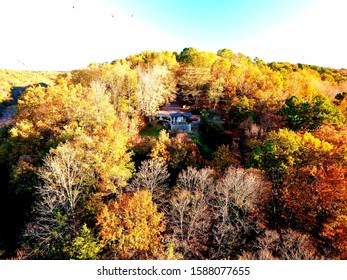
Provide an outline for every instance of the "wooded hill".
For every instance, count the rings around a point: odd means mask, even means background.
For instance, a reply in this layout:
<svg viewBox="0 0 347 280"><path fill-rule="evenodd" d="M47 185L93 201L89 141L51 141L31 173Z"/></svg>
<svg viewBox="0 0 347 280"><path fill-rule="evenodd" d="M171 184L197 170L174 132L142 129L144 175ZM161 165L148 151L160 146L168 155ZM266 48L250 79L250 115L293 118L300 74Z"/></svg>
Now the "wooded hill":
<svg viewBox="0 0 347 280"><path fill-rule="evenodd" d="M61 73L24 72L1 70L0 96L2 120L0 134L0 250L1 258L33 259L347 259L347 99L347 85L346 70L283 62L266 63L226 49L214 53L185 48L179 53L146 51L111 63L92 64L87 68ZM169 131L156 117L159 108L175 100L200 119L189 134Z"/></svg>

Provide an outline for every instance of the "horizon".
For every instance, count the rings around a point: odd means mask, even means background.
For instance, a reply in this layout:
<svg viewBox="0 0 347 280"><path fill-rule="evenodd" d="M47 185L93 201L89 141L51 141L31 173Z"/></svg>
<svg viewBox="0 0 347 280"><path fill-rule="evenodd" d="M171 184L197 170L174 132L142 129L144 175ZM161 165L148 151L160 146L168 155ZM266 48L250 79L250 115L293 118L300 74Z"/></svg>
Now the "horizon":
<svg viewBox="0 0 347 280"><path fill-rule="evenodd" d="M343 38L343 13L345 4L341 0L321 1L307 0L303 1L295 0L289 3L273 0L258 1L250 0L240 2L220 0L210 1L152 1L134 0L123 2L119 0L86 1L78 0L47 1L39 0L26 1L14 0L7 3L0 3L0 24L5 27L3 36L7 40L0 46L0 68L12 70L51 71L67 71L84 68L93 63L108 63L146 50L179 52L187 47L193 47L201 51L211 51L215 53L220 49L227 48L236 53L241 53L252 58L258 57L266 62L288 62L292 64L301 63L336 69L347 69L347 58L345 54L346 44Z"/></svg>

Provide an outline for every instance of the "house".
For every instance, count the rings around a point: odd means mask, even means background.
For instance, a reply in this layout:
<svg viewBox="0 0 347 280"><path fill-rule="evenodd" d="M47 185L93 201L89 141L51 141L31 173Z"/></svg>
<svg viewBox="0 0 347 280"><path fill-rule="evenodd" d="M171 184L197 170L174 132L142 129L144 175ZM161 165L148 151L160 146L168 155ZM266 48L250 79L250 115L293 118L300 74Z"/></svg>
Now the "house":
<svg viewBox="0 0 347 280"><path fill-rule="evenodd" d="M160 111L157 116L160 120L167 121L169 124L171 131L184 131L191 132L191 123L194 121L198 121L197 117L193 116L193 114L189 112L183 112L179 111L175 112L170 112Z"/></svg>

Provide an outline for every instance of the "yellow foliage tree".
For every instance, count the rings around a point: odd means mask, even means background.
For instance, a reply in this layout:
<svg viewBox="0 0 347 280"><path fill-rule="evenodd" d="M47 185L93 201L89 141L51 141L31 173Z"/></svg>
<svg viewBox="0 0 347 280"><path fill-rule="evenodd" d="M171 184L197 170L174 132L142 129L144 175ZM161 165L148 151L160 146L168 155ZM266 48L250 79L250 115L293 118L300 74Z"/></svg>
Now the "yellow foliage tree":
<svg viewBox="0 0 347 280"><path fill-rule="evenodd" d="M166 130L161 130L159 134L158 140L156 142L150 154L150 157L155 160L157 159L161 160L168 161L171 159L171 156L169 152L168 151L168 146L170 145L171 141L169 137L169 134L164 131Z"/></svg>
<svg viewBox="0 0 347 280"><path fill-rule="evenodd" d="M10 132L13 150L12 155L14 163L17 156L26 155L38 161L51 147L55 147L57 143L69 140L72 146L77 150L84 151L80 158L83 162L89 165L98 178L101 189L115 191L120 186L124 186L127 179L131 178L132 168L128 146L130 136L128 123L118 118L107 94L98 87L84 88L79 84L75 85L71 84L65 79L60 79L56 85L48 88L38 87L28 89L19 101L17 113L14 118L15 122Z"/></svg>
<svg viewBox="0 0 347 280"><path fill-rule="evenodd" d="M97 217L98 225L100 229L101 241L105 246L110 248L112 253L119 259L151 259L156 258L161 251L162 238L162 233L165 229L164 214L157 212L157 207L152 201L152 194L148 191L140 191L133 194L124 194L111 204L104 207L101 212Z"/></svg>

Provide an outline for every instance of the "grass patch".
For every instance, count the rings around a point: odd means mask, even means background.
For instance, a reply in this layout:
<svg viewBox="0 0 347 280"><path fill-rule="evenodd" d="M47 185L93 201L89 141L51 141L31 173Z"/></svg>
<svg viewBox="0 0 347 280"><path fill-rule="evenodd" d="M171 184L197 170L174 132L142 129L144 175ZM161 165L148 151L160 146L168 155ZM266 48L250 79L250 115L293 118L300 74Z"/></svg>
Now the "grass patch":
<svg viewBox="0 0 347 280"><path fill-rule="evenodd" d="M140 136L145 137L153 136L154 137L158 137L161 130L166 128L163 128L165 127L159 125L147 124L145 128L143 128L140 132Z"/></svg>

